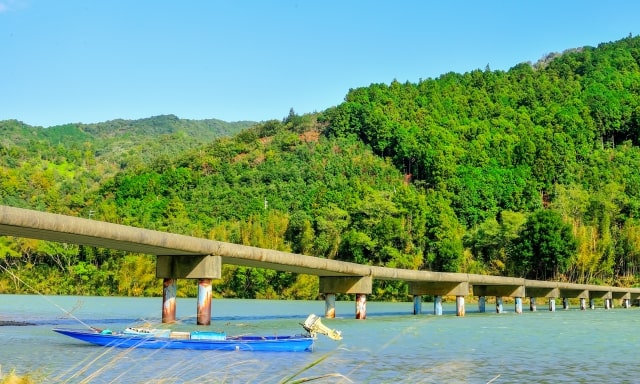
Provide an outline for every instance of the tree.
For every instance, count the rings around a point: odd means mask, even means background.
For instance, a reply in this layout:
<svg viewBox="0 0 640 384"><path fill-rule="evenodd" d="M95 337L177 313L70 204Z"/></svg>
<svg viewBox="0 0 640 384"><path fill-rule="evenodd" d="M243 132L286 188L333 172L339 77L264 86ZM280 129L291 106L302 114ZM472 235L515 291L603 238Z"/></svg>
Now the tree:
<svg viewBox="0 0 640 384"><path fill-rule="evenodd" d="M518 232L525 221L525 215L519 212L503 211L496 218L492 217L466 233L464 239L464 244L477 262L481 262L485 272L491 274L504 274L506 265L510 257L509 252L512 248L512 243L518 236Z"/></svg>
<svg viewBox="0 0 640 384"><path fill-rule="evenodd" d="M571 258L576 252L578 244L570 225L562 221L561 217L557 212L549 210L538 210L528 218L521 231L518 238L514 240L514 244L511 261L513 270L517 276L534 279L546 280L552 278L557 278L568 269Z"/></svg>
<svg viewBox="0 0 640 384"><path fill-rule="evenodd" d="M464 231L448 201L431 191L427 196L426 235L428 243L425 256L424 267L433 271L444 272L458 272L462 260L463 252L463 247L462 238Z"/></svg>

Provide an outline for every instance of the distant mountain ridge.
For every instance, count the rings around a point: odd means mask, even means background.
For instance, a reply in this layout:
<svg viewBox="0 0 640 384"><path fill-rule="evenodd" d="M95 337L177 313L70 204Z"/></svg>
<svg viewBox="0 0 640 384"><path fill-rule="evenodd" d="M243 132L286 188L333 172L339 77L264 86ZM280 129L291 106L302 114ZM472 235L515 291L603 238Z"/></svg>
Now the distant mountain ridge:
<svg viewBox="0 0 640 384"><path fill-rule="evenodd" d="M249 121L227 122L216 119L193 120L187 119L181 119L174 115L160 115L136 120L116 119L98 123L87 124L81 123L72 123L45 128L26 124L16 120L10 120L0 121L0 130L3 134L10 133L13 138L18 141L34 139L47 140L53 144L64 141L67 145L74 142L92 141L96 139L105 139L117 137L124 135L128 137L167 135L183 132L190 137L208 141L223 136L232 136L244 129L256 124L256 122Z"/></svg>
<svg viewBox="0 0 640 384"><path fill-rule="evenodd" d="M16 120L0 121L0 149L20 148L27 151L43 154L48 152L47 147L59 147L91 154L96 160L112 164L114 169L123 169L134 164L147 164L157 157L179 153L198 146L204 145L222 137L231 137L256 124L250 121L228 122L216 119L196 120L181 119L174 115L161 115L142 119L132 120L118 119L94 124L72 123L47 128L31 126Z"/></svg>

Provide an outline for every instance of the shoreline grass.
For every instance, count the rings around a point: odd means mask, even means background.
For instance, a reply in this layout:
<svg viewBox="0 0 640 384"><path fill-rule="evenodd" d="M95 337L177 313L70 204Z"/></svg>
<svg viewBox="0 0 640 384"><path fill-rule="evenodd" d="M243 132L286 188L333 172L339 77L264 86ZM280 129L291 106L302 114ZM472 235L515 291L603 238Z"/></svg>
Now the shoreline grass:
<svg viewBox="0 0 640 384"><path fill-rule="evenodd" d="M19 375L15 373L15 369L12 369L7 375L3 375L2 368L0 365L0 384L35 384L40 382L42 380L36 380L33 376L29 374L23 375Z"/></svg>

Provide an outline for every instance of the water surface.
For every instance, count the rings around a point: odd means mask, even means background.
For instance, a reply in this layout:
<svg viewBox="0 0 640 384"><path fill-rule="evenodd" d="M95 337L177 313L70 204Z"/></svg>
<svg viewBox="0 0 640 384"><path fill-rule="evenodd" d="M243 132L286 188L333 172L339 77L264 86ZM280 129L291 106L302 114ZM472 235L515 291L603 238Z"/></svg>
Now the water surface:
<svg viewBox="0 0 640 384"><path fill-rule="evenodd" d="M53 327L94 327L118 330L128 326L146 324L159 326L161 314L161 298L136 298L6 295L0 295L0 322L29 322L30 326L0 326L0 366L3 374L14 368L19 373L34 373L48 383L279 383L292 376L297 379L326 376L313 383L569 383L634 382L640 373L637 362L638 332L640 312L639 308L583 311L576 309L549 312L538 305L539 311L516 314L505 305L506 313L478 313L473 304L468 304L466 317L456 317L453 304L445 304L443 316L430 315L432 304L423 302L423 314L413 316L413 303L389 303L367 302L367 320L355 320L355 302L336 302L337 319L322 319L326 325L342 331L344 339L338 343L320 335L314 353L271 353L112 349L93 346L52 332ZM196 326L196 299L178 298L177 316L180 322L172 327L178 330L221 330L231 334L293 334L302 332L300 325L309 313L324 314L324 301L279 301L214 299L212 306L212 324L208 327Z"/></svg>

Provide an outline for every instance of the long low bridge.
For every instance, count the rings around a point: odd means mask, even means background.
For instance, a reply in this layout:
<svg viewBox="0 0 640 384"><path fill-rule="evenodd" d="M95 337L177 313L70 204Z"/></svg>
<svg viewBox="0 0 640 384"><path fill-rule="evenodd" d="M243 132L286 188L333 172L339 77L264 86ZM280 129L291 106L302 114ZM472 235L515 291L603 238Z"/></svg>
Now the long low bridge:
<svg viewBox="0 0 640 384"><path fill-rule="evenodd" d="M465 316L465 296L479 296L479 311L484 313L486 296L496 297L496 312L502 312L502 297L514 298L516 313L522 313L522 298L529 297L531 310L536 310L536 298L548 298L549 310L554 311L556 298L562 298L563 308L568 309L570 297L580 299L580 309L586 309L588 299L590 308L595 308L595 300L601 298L605 309L613 308L613 299L620 299L622 307L629 308L632 300L640 300L640 289L531 280L518 278L485 275L411 270L372 266L241 245L69 216L0 205L0 235L5 235L121 250L128 252L157 255L156 276L163 279L162 322L174 322L176 313L176 279L198 279L197 322L202 325L211 324L211 280L221 278L221 269L223 264L260 268L319 276L319 292L325 296L325 317L335 318L335 297L336 293L355 294L356 318L366 319L366 296L372 293L372 280L398 280L407 282L410 293L413 297L414 314L420 314L423 295L434 295L434 314L442 315L442 296L456 296L456 315Z"/></svg>

